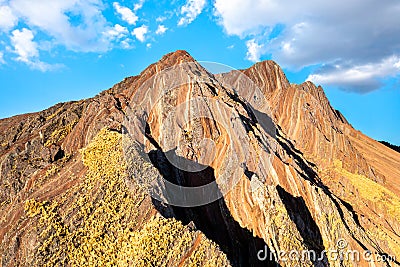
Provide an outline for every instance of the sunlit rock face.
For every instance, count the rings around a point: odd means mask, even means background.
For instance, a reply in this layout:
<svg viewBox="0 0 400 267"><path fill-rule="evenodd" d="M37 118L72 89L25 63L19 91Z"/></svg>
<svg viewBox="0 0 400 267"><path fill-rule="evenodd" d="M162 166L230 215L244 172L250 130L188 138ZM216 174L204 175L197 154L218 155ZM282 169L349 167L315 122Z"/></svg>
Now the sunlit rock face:
<svg viewBox="0 0 400 267"><path fill-rule="evenodd" d="M332 108L322 89L309 82L300 85L290 84L279 66L271 61L260 62L248 69L212 75L185 51L177 51L166 55L137 76L129 77L91 99L59 104L44 111L0 120L0 153L1 165L0 202L1 266L82 266L105 266L340 266L395 266L398 261L382 262L383 255L390 260L400 256L400 185L400 154L353 129L340 112Z"/></svg>

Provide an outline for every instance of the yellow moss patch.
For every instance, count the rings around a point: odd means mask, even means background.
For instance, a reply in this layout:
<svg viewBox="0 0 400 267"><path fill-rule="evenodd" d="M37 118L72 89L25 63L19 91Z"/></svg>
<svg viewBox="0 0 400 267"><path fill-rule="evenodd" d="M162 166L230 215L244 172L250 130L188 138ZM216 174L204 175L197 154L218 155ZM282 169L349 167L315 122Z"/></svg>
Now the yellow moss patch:
<svg viewBox="0 0 400 267"><path fill-rule="evenodd" d="M174 219L166 219L161 217L157 217L146 223L141 230L130 234L128 239L123 240L122 252L118 262L118 266L138 266L142 267L153 266L229 266L229 262L224 254L220 251L215 243L206 239L204 235L198 232L191 231L180 222ZM192 246L195 246L195 250L191 251Z"/></svg>
<svg viewBox="0 0 400 267"><path fill-rule="evenodd" d="M365 230L371 238L372 237L378 240L384 240L389 248L390 248L393 254L389 254L392 256L396 256L397 258L400 254L400 245L398 241L396 240L397 238L393 233L389 232L388 233L383 231L378 227L379 228Z"/></svg>
<svg viewBox="0 0 400 267"><path fill-rule="evenodd" d="M59 167L55 164L53 165L47 170L45 174L45 178L52 176L58 172L59 171Z"/></svg>
<svg viewBox="0 0 400 267"><path fill-rule="evenodd" d="M47 141L46 140L45 146L50 146L51 144L55 144L62 140L63 139L72 131L73 127L77 124L78 120L75 120L70 123L62 127L58 128L53 132L51 134Z"/></svg>
<svg viewBox="0 0 400 267"><path fill-rule="evenodd" d="M57 212L58 202L38 202L32 199L25 202L25 209L26 213L29 217L33 217L37 215L40 215L38 224L39 236L43 241L38 249L36 257L36 265L41 266L47 266L66 265L68 262L67 251L66 251L68 239L67 237L71 236L68 229L64 224L61 218ZM55 250L58 253L48 253Z"/></svg>
<svg viewBox="0 0 400 267"><path fill-rule="evenodd" d="M58 114L64 109L64 105L63 105L59 108L53 113L45 118L47 120L45 121L50 120L53 118Z"/></svg>
<svg viewBox="0 0 400 267"><path fill-rule="evenodd" d="M125 164L122 152L122 138L121 134L115 131L108 130L107 128L102 129L88 146L80 151L82 155L82 159L85 166L89 167L89 174L86 178L99 178L103 176L108 176L111 180L115 180L115 177L119 177L125 174Z"/></svg>
<svg viewBox="0 0 400 267"><path fill-rule="evenodd" d="M68 243L69 256L71 265L78 266L103 266L116 265L118 261L118 255L121 255L122 247L121 239L126 238L135 226L138 213L138 209L144 198L144 193L139 190L134 192L128 189L123 179L125 178L125 165L122 152L121 139L121 134L117 132L106 129L101 130L89 145L81 151L83 162L89 169L86 178L81 195L74 204L74 207L77 211L74 217L81 223L74 232L73 242Z"/></svg>
<svg viewBox="0 0 400 267"><path fill-rule="evenodd" d="M202 234L190 230L174 219L155 218L144 224L138 222L140 207L146 196L141 188L128 188L126 184L125 162L123 158L120 133L103 128L89 145L81 151L84 164L89 168L84 181L73 192L79 192L72 204L68 204L66 208L56 202L45 202L41 203L34 200L28 200L25 204L26 214L31 217L39 216L38 232L41 242L36 256L37 260L36 264L40 266L54 266L59 265L82 266L163 266L167 265L176 266L183 260L183 266L227 266L228 262L225 255L221 252L215 244L203 238L195 252L188 253L198 236ZM61 203L67 202L69 198L64 196Z"/></svg>
<svg viewBox="0 0 400 267"><path fill-rule="evenodd" d="M33 217L41 213L43 209L43 203L37 202L37 201L33 199L30 199L26 201L24 207L26 213L29 217Z"/></svg>
<svg viewBox="0 0 400 267"><path fill-rule="evenodd" d="M340 173L344 177L348 178L351 183L358 191L361 197L370 201L376 204L380 210L386 212L395 218L400 218L400 198L392 192L383 186L366 177L362 175L352 173L343 168L342 167L342 162L338 160L335 160L334 164L336 172Z"/></svg>
<svg viewBox="0 0 400 267"><path fill-rule="evenodd" d="M395 194L383 186L377 183L365 176L351 173L342 167L342 162L338 160L334 160L334 171L347 178L358 192L361 198L367 200L376 205L377 210L386 216L388 215L393 219L400 218L400 198ZM397 237L390 232L385 231L383 226L379 226L375 229L366 230L369 236L381 241L385 242L396 256L400 255L399 243L396 241Z"/></svg>
<svg viewBox="0 0 400 267"><path fill-rule="evenodd" d="M185 262L185 266L193 267L198 266L210 267L221 266L231 266L225 254L221 253L215 243L207 239L202 233L201 240L199 245Z"/></svg>

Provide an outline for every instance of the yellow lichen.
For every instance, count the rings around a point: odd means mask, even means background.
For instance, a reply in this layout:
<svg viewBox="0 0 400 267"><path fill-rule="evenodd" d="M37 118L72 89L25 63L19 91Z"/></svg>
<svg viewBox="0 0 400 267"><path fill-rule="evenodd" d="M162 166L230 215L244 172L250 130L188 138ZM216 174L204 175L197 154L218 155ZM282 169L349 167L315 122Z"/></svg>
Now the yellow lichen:
<svg viewBox="0 0 400 267"><path fill-rule="evenodd" d="M153 266L230 266L225 254L220 251L215 243L207 239L203 234L190 230L180 222L173 219L166 219L161 217L157 217L146 223L141 230L130 234L129 238L124 240L118 263L119 266L138 266L142 267Z"/></svg>
<svg viewBox="0 0 400 267"><path fill-rule="evenodd" d="M198 266L210 267L219 266L228 266L230 265L225 254L219 252L215 243L206 238L204 235L201 235L201 240L199 246L195 249L191 255L185 262L185 266L193 267Z"/></svg>
<svg viewBox="0 0 400 267"><path fill-rule="evenodd" d="M59 166L58 166L54 164L55 165L50 165L52 166L48 169L47 169L45 174L45 178L52 176L58 172L59 170Z"/></svg>
<svg viewBox="0 0 400 267"><path fill-rule="evenodd" d="M190 251L200 233L189 229L174 219L167 219L158 217L139 223L139 211L145 209L141 207L146 195L140 187L128 188L126 184L125 161L122 153L121 134L105 128L101 130L89 145L81 151L83 162L88 168L85 180L66 194L76 195L72 204L68 204L65 208L56 202L38 202L34 200L28 200L25 204L26 214L31 217L38 216L38 235L41 241L37 254L37 265L48 266L62 265L79 266L177 266L181 263L185 266L197 266L201 263L207 263L211 266L227 266L228 262L225 255L219 251L218 247L203 237L195 252ZM68 197L63 197L61 201L68 202ZM150 208L147 203L145 208ZM186 262L187 258L192 260Z"/></svg>
<svg viewBox="0 0 400 267"><path fill-rule="evenodd" d="M358 174L354 174L344 169L340 160L334 160L334 171L339 174L339 175L348 179L362 200L366 200L368 204L373 206L372 208L386 217L387 220L400 218L400 199L398 196L382 185L374 181L363 175ZM374 229L372 228L367 230L368 236L376 240L386 243L388 246L396 256L400 255L399 243L396 236L391 236L394 234L390 231L386 231L384 226L379 225Z"/></svg>
<svg viewBox="0 0 400 267"><path fill-rule="evenodd" d="M39 214L40 214L43 209L43 203L37 202L37 201L33 199L30 199L26 201L24 207L26 213L29 217L33 217Z"/></svg>
<svg viewBox="0 0 400 267"><path fill-rule="evenodd" d="M53 113L45 118L47 120L45 121L50 120L53 118L63 110L64 110L64 105L63 105L59 108Z"/></svg>
<svg viewBox="0 0 400 267"><path fill-rule="evenodd" d="M355 174L348 171L342 167L342 162L337 160L336 159L334 163L335 167L335 171L339 173L348 179L358 192L362 198L370 201L376 204L379 210L387 212L395 218L400 218L400 198L395 194L383 186L363 175Z"/></svg>
<svg viewBox="0 0 400 267"><path fill-rule="evenodd" d="M70 123L62 127L57 128L54 132L52 132L50 136L47 140L45 144L45 146L49 146L53 144L56 144L63 139L72 131L73 127L77 124L78 120L75 120Z"/></svg>
<svg viewBox="0 0 400 267"><path fill-rule="evenodd" d="M37 215L40 215L38 224L39 236L43 241L38 249L36 260L36 264L46 266L65 265L68 261L66 250L69 239L65 237L71 236L68 229L64 224L61 218L57 212L58 202L39 202L33 199L25 201L25 212L29 217L33 217ZM48 253L56 248L58 253Z"/></svg>

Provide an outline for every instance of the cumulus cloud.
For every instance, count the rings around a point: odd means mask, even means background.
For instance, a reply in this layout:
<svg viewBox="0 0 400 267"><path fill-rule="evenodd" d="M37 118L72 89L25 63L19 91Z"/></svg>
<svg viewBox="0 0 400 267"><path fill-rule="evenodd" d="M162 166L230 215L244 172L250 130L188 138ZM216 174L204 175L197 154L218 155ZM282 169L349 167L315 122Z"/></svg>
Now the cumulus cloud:
<svg viewBox="0 0 400 267"><path fill-rule="evenodd" d="M24 27L22 30L15 29L17 30L12 31L10 39L12 44L14 48L14 52L17 56L16 60L25 63L33 69L37 69L43 71L52 70L52 69L60 67L59 65L51 65L47 63L43 62L39 60L39 52L37 43L33 41L34 35L32 31Z"/></svg>
<svg viewBox="0 0 400 267"><path fill-rule="evenodd" d="M140 0L138 3L134 4L134 6L133 10L136 11L142 8L143 4L144 4L145 0Z"/></svg>
<svg viewBox="0 0 400 267"><path fill-rule="evenodd" d="M264 45L260 44L257 44L255 40L253 39L246 41L247 52L246 57L249 61L256 62L260 61L261 54L262 54L264 49Z"/></svg>
<svg viewBox="0 0 400 267"><path fill-rule="evenodd" d="M104 51L108 49L108 43L104 42L103 37L100 33L104 32L107 22L101 13L102 5L101 0L71 0L61 1L45 0L32 2L31 0L10 0L7 6L12 10L14 15L32 28L38 28L52 38L55 43L63 45L68 49L75 51ZM77 22L71 18L78 18Z"/></svg>
<svg viewBox="0 0 400 267"><path fill-rule="evenodd" d="M220 18L220 23L224 28L228 34L233 35L243 36L251 31L255 31L259 26L265 26L270 25L276 23L274 19L268 19L269 15L273 15L270 9L272 7L268 3L272 1L251 0L247 1L237 0L216 0L214 4L215 11L216 15Z"/></svg>
<svg viewBox="0 0 400 267"><path fill-rule="evenodd" d="M25 62L25 63L30 61L34 58L37 58L39 54L38 49L37 43L33 41L34 37L34 36L31 30L24 28L21 30L16 30L12 31L11 42L14 47L14 52L18 55L17 60L20 61Z"/></svg>
<svg viewBox="0 0 400 267"><path fill-rule="evenodd" d="M18 19L17 18L14 14L12 10L9 6L3 5L5 6L0 6L0 30L7 31L14 27L16 24Z"/></svg>
<svg viewBox="0 0 400 267"><path fill-rule="evenodd" d="M145 35L148 33L148 26L144 25L141 26L136 28L132 31L132 35L134 35L140 42L144 42L146 37Z"/></svg>
<svg viewBox="0 0 400 267"><path fill-rule="evenodd" d="M186 4L185 5L181 7L181 15L183 15L183 16L178 22L178 26L182 26L190 24L193 20L195 20L197 16L201 13L206 4L206 0L188 0Z"/></svg>
<svg viewBox="0 0 400 267"><path fill-rule="evenodd" d="M115 42L113 43L117 44L124 49L128 49L132 48L131 43L132 39L128 38L129 32L127 28L122 26L119 24L115 24L114 26L107 29L104 33L107 39L108 38L110 42Z"/></svg>
<svg viewBox="0 0 400 267"><path fill-rule="evenodd" d="M331 1L324 1L308 0L295 2L287 0L251 0L247 1L237 0L216 0L214 3L215 13L219 20L219 23L229 35L236 35L244 39L257 37L258 42L264 36L263 42L265 46L263 53L271 54L273 59L285 67L300 69L306 66L317 65L339 65L340 69L352 69L362 66L376 66L393 55L400 56L400 27L398 27L398 14L400 14L400 1L376 0L365 1L359 0L347 1L343 0ZM273 37L273 30L278 25L283 25L283 30Z"/></svg>
<svg viewBox="0 0 400 267"><path fill-rule="evenodd" d="M24 0L0 0L0 32L14 32L9 34L10 48L3 52L18 54L11 59L22 62L36 69L45 70L52 69L55 65L48 64L39 60L42 52L57 47L62 47L69 51L78 52L105 52L115 47L121 47L125 49L132 48L133 39L127 38L130 34L127 28L118 24L111 25L102 13L106 7L103 0L42 0L38 1ZM132 9L121 5L118 1L111 2L111 7L124 23L131 25L136 25L138 18L134 12L142 8L145 0L137 0ZM148 30L147 25L133 31L138 40L144 41ZM23 25L24 29L15 27L19 24ZM160 28L160 33L167 28ZM40 37L35 39L33 35ZM24 41L26 46L23 46Z"/></svg>
<svg viewBox="0 0 400 267"><path fill-rule="evenodd" d="M315 73L308 76L307 80L319 84L331 85L338 86L345 90L349 90L349 88L356 91L363 92L368 92L376 89L382 86L382 79L386 77L392 77L398 75L400 72L400 57L396 56L392 56L382 60L381 62L361 65L348 65L344 64L338 65L329 65L322 68Z"/></svg>
<svg viewBox="0 0 400 267"><path fill-rule="evenodd" d="M131 42L133 41L129 38L125 38L127 39L122 40L120 44L122 47L122 48L127 49L133 48L132 47Z"/></svg>
<svg viewBox="0 0 400 267"><path fill-rule="evenodd" d="M111 28L106 31L105 34L112 39L120 39L124 37L128 34L128 32L127 28L122 26L118 24L115 24L114 27Z"/></svg>
<svg viewBox="0 0 400 267"><path fill-rule="evenodd" d="M158 35L160 35L164 34L167 30L169 28L167 28L163 25L159 25L155 33Z"/></svg>
<svg viewBox="0 0 400 267"><path fill-rule="evenodd" d="M131 25L133 25L137 23L138 17L132 10L126 7L122 6L117 2L115 2L114 1L113 6L116 11L121 17L121 19ZM142 6L136 6L137 10L138 9Z"/></svg>

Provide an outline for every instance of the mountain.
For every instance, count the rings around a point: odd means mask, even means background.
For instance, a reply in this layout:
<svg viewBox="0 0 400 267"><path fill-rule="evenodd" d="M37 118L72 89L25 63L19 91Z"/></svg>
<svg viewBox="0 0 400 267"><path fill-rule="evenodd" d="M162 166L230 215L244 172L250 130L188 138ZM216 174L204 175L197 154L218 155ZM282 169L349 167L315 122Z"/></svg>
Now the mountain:
<svg viewBox="0 0 400 267"><path fill-rule="evenodd" d="M379 142L392 149L400 153L400 146L397 146L389 143L385 141L379 141Z"/></svg>
<svg viewBox="0 0 400 267"><path fill-rule="evenodd" d="M354 129L339 111L332 108L322 89L309 82L298 85L289 83L281 68L273 61L260 62L248 69L212 75L185 51L177 51L166 55L136 76L129 77L93 98L75 102L61 103L43 111L0 120L0 157L1 163L0 204L0 249L2 266L272 266L400 266L396 258L400 257L400 154Z"/></svg>

